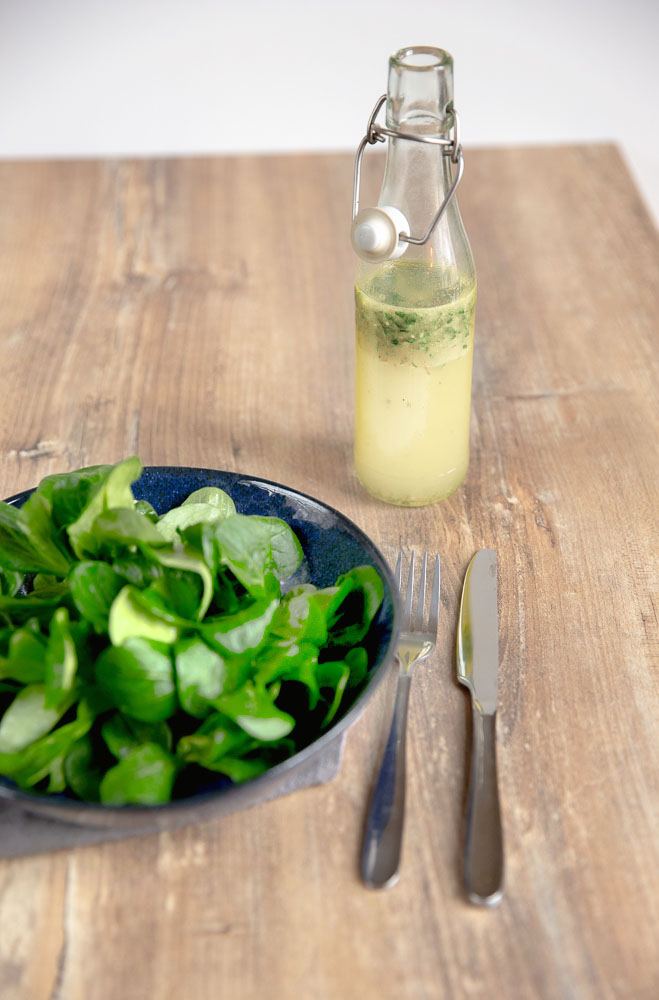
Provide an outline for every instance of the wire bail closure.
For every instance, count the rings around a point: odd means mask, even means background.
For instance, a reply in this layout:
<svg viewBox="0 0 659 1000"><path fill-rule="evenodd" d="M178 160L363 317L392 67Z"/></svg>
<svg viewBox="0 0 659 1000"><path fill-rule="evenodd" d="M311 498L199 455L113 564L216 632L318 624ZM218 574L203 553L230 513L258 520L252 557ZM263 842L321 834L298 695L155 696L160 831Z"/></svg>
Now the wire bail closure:
<svg viewBox="0 0 659 1000"><path fill-rule="evenodd" d="M423 245L428 241L450 202L462 178L464 167L462 147L460 143L459 122L456 110L451 108L453 119L453 138L444 138L418 135L403 131L395 131L376 123L377 116L386 100L386 93L378 100L369 118L366 132L357 149L354 172L353 203L352 221L354 221L359 211L359 202L361 167L364 152L367 145L373 145L379 142L385 142L387 137L431 144L442 147L442 154L449 157L457 169L447 194L423 237L416 237L402 232L398 234L399 241L416 245Z"/></svg>

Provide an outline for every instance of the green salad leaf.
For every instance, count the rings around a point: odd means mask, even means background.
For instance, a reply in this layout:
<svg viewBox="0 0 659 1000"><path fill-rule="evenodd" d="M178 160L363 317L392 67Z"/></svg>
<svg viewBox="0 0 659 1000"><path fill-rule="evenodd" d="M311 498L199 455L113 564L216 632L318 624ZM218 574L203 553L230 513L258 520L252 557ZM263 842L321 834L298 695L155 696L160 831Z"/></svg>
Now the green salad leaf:
<svg viewBox="0 0 659 1000"><path fill-rule="evenodd" d="M93 553L97 547L97 533L93 530L95 519L107 511L126 509L133 512L135 502L130 485L138 478L142 471L142 465L138 457L132 457L117 465L99 473L92 469L93 486L89 488L89 478L80 480L87 485L88 495L79 515L72 523L64 523L73 551L81 559L88 547ZM145 525L149 523L147 519L143 519Z"/></svg>
<svg viewBox="0 0 659 1000"><path fill-rule="evenodd" d="M160 516L148 501L134 498L132 486L143 470L138 457L113 465L101 465L46 477L20 508L0 502L0 772L23 788L58 793L110 805L163 803L223 779L234 783L249 780L308 744L345 711L366 683L374 653L373 628L385 591L373 566L355 567L327 588L288 583L305 557L299 540L289 525L276 517L240 514L229 494L212 485L192 492L181 505Z"/></svg>
<svg viewBox="0 0 659 1000"><path fill-rule="evenodd" d="M106 772L100 783L100 799L104 804L119 805L134 803L148 805L164 803L170 800L177 769L177 760L157 743L144 742L133 748L115 765Z"/></svg>

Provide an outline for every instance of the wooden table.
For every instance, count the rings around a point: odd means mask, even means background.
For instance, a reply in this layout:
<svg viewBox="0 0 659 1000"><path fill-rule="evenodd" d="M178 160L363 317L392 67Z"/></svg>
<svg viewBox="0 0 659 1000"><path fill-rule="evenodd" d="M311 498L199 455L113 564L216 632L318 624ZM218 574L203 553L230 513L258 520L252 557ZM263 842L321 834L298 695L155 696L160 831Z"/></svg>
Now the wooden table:
<svg viewBox="0 0 659 1000"><path fill-rule="evenodd" d="M186 1000L267 998L425 1000L432 998L649 999L659 995L659 696L657 644L658 370L657 236L616 150L605 145L561 149L469 151L460 203L477 262L479 284L471 465L467 483L453 498L427 509L399 509L373 501L357 485L352 467L352 254L348 239L353 159L348 155L0 164L1 496L35 485L43 475L139 453L145 464L183 464L237 470L278 480L322 498L357 522L389 556L400 546L441 551L443 605L436 656L418 671L412 693L407 824L401 881L390 892L367 891L357 877L362 826L394 690L391 681L351 732L338 779L201 827L0 862L0 994L4 1000ZM507 895L498 911L480 911L464 902L460 874L470 723L468 696L454 680L453 651L460 585L468 559L483 544L496 548L500 561L501 655L499 762L507 859Z"/></svg>

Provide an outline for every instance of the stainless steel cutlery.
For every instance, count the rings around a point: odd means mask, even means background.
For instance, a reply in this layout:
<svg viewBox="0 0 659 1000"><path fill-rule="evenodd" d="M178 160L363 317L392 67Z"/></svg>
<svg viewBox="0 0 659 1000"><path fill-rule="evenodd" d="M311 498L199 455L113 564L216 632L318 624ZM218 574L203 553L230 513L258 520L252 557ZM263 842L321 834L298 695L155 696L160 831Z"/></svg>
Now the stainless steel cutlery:
<svg viewBox="0 0 659 1000"><path fill-rule="evenodd" d="M470 903L495 907L503 897L503 838L496 766L496 719L498 695L498 664L497 557L492 549L481 549L472 558L465 575L457 629L456 664L458 681L469 689L471 695L473 728L463 872L465 890ZM415 586L415 556L412 552L397 656L399 672L393 720L369 811L361 861L362 877L368 887L379 888L391 886L398 880L405 809L406 728L413 666L430 655L435 648L440 601L440 577L439 556L435 556L433 580L428 612L426 614L426 592L428 572L428 554L424 552L415 616L413 610ZM401 550L396 567L396 577L401 596L403 591L403 554Z"/></svg>
<svg viewBox="0 0 659 1000"><path fill-rule="evenodd" d="M437 633L440 597L440 571L439 556L435 556L432 588L428 613L425 611L428 568L428 554L424 552L415 614L413 617L413 605L415 585L415 556L412 552L401 630L397 652L399 674L393 719L377 782L371 803L362 855L362 876L367 886L375 888L391 886L398 880L405 807L406 733L410 687L413 669L418 662L427 658L434 648ZM402 593L403 555L400 551L396 567L397 586Z"/></svg>
<svg viewBox="0 0 659 1000"><path fill-rule="evenodd" d="M498 620L497 597L497 559L494 550L481 549L472 558L465 576L458 624L456 662L458 680L470 690L472 705L473 732L464 862L464 884L469 899L473 904L493 906L499 903L503 893L503 839L498 790L496 762L495 731L498 693Z"/></svg>

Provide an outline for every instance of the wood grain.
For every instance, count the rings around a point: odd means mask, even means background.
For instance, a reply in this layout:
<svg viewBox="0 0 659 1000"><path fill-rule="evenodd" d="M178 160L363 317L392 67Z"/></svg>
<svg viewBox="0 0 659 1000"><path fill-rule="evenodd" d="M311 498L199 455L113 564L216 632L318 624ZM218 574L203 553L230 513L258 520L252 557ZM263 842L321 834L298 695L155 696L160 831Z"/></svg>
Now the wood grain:
<svg viewBox="0 0 659 1000"><path fill-rule="evenodd" d="M552 1000L650 1000L659 994L659 708L657 600L659 254L656 233L614 147L469 151L460 200L479 275L471 466L466 484L454 497L432 508L406 510L382 505L362 493L352 471L352 254L348 243L352 158L338 155L0 164L0 393L0 496L13 494L51 473L138 453L146 464L185 464L237 470L282 481L335 505L365 529L388 557L400 547L439 550L443 559L442 615L437 653L415 676L410 712L408 813L401 882L389 892L367 891L358 880L358 857L365 811L394 690L389 682L350 734L340 778L235 816L160 835L0 863L0 994L4 1000L205 1000L216 997L327 1000L356 997L413 1000L497 997ZM500 562L501 655L499 762L507 860L507 896L497 912L475 911L463 899L459 875L470 729L467 697L453 679L453 650L459 592L466 562L482 544L496 548ZM379 164L374 156L364 183L374 185Z"/></svg>

